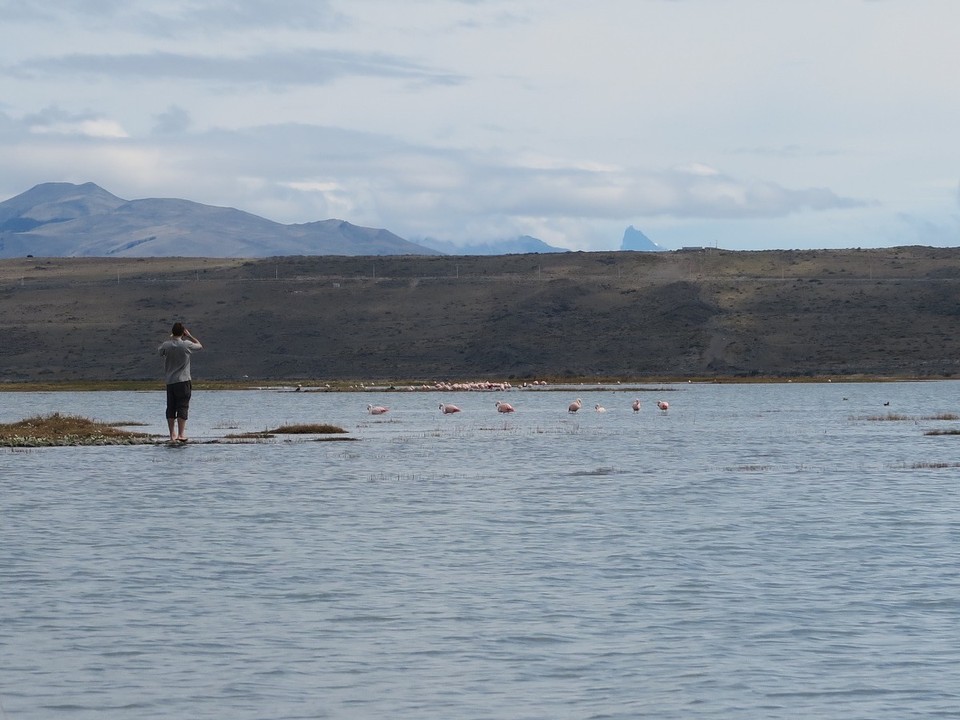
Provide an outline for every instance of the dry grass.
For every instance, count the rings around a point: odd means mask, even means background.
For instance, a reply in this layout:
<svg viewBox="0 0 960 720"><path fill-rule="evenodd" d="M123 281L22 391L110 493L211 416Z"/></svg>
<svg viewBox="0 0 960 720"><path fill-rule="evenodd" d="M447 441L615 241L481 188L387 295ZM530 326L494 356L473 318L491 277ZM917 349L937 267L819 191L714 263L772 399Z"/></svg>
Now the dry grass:
<svg viewBox="0 0 960 720"><path fill-rule="evenodd" d="M329 424L295 424L291 425L284 425L267 432L277 434L323 434L346 433L345 429Z"/></svg>
<svg viewBox="0 0 960 720"><path fill-rule="evenodd" d="M960 435L960 429L941 429L937 430L929 430L924 433L924 435L932 436L949 435Z"/></svg>
<svg viewBox="0 0 960 720"><path fill-rule="evenodd" d="M36 416L13 423L0 424L0 445L8 447L32 447L55 446L140 444L150 443L154 440L147 434L123 430L108 424L101 423L82 417L55 413L45 416Z"/></svg>
<svg viewBox="0 0 960 720"><path fill-rule="evenodd" d="M347 433L345 429L329 424L315 423L313 424L299 424L285 425L269 430L227 435L226 438L235 439L268 439L278 435L335 434Z"/></svg>
<svg viewBox="0 0 960 720"><path fill-rule="evenodd" d="M893 413L882 415L860 416L851 417L852 420L883 421L911 421L917 419L911 416Z"/></svg>
<svg viewBox="0 0 960 720"><path fill-rule="evenodd" d="M960 415L952 413L939 413L934 415L922 416L913 416L893 413L889 413L884 415L856 416L849 418L853 420L880 421L949 421L960 420Z"/></svg>

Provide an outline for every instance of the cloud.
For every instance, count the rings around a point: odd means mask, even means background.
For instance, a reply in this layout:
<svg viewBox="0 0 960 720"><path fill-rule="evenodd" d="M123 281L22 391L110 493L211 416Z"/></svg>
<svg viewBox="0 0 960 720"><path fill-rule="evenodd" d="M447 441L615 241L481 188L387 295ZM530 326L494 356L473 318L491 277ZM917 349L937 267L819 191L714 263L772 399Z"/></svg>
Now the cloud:
<svg viewBox="0 0 960 720"><path fill-rule="evenodd" d="M335 29L349 24L346 16L336 11L328 0L273 0L269 3L241 2L234 0L195 0L181 4L180 13L169 16L167 22L182 29L200 26L207 28L217 28L221 30L250 28L281 27L299 29ZM153 7L156 3L140 3L147 8ZM156 13L150 12L157 17L163 17Z"/></svg>
<svg viewBox="0 0 960 720"><path fill-rule="evenodd" d="M536 156L526 164L511 156L410 143L387 135L305 124L281 124L234 130L189 131L190 117L183 109L173 106L156 118L156 133L138 139L104 131L114 127L108 118L70 115L53 107L20 122L23 137L9 136L0 143L0 163L14 175L49 173L35 180L67 179L76 182L91 180L120 195L138 197L169 196L240 208L280 222L305 222L336 217L361 225L387 228L403 237L433 237L456 241L479 241L530 234L557 245L576 248L599 242L596 227L618 227L607 239L612 247L627 224L658 218L743 220L860 207L867 203L820 188L786 188L770 181L744 180L700 162L658 171ZM85 135L85 141L71 140L69 132ZM25 190L11 187L11 195Z"/></svg>
<svg viewBox="0 0 960 720"><path fill-rule="evenodd" d="M455 85L464 82L464 77L431 69L401 57L387 54L310 49L302 49L232 57L166 52L156 52L140 54L74 54L26 60L5 69L6 74L23 79L48 78L58 80L73 76L90 76L113 80L118 78L191 80L230 84L239 86L262 85L278 88L294 85L309 86L324 85L346 77L375 77L411 80L426 84Z"/></svg>
<svg viewBox="0 0 960 720"><path fill-rule="evenodd" d="M67 135L84 136L94 138L125 138L129 136L120 123L114 120L92 114L72 114L55 107L45 109L39 113L25 117L23 122L30 133L42 135Z"/></svg>
<svg viewBox="0 0 960 720"><path fill-rule="evenodd" d="M840 196L826 188L789 189L769 181L741 180L701 164L660 171L628 168L594 171L573 167L562 169L518 168L511 171L502 167L476 168L478 176L470 186L478 188L483 199L484 177L499 178L492 186L485 205L476 207L479 212L505 212L517 215L543 215L603 219L622 219L663 216L694 218L754 218L783 217L794 213L865 206L865 201Z"/></svg>
<svg viewBox="0 0 960 720"><path fill-rule="evenodd" d="M156 134L165 135L181 134L187 131L191 124L191 119L189 115L183 108L172 105L164 112L154 116L155 124L153 132Z"/></svg>
<svg viewBox="0 0 960 720"><path fill-rule="evenodd" d="M29 0L0 0L0 12L6 21L36 24L54 24L69 23L97 29L107 25L114 29L125 29L155 36L179 37L201 33L221 33L246 29L287 28L302 30L331 30L350 25L347 16L335 10L330 0L273 0L269 3L239 2L232 0L181 0L163 5L153 0L50 0L40 3Z"/></svg>
<svg viewBox="0 0 960 720"><path fill-rule="evenodd" d="M788 159L801 158L827 158L845 154L840 151L834 149L810 147L797 144L790 144L779 146L764 146L742 147L730 152L735 155L751 155L762 157L784 158Z"/></svg>
<svg viewBox="0 0 960 720"><path fill-rule="evenodd" d="M937 221L907 213L899 213L896 218L898 225L888 231L893 236L889 239L893 245L954 246L960 245L960 216L954 216Z"/></svg>

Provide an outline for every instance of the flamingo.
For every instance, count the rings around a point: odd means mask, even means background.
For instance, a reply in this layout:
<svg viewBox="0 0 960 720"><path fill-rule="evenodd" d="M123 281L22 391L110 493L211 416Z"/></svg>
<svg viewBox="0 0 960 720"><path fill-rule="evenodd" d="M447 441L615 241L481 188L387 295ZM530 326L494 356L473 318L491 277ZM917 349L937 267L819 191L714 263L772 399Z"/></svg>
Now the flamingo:
<svg viewBox="0 0 960 720"><path fill-rule="evenodd" d="M444 414L451 414L456 413L461 411L460 408L455 405L451 404L440 403L439 406L440 411Z"/></svg>
<svg viewBox="0 0 960 720"><path fill-rule="evenodd" d="M389 409L388 407L377 405L376 406L368 404L367 407L367 411L372 415L381 415L387 413Z"/></svg>
<svg viewBox="0 0 960 720"><path fill-rule="evenodd" d="M515 411L514 407L508 403L497 400L496 405L497 411L501 413L511 413Z"/></svg>
<svg viewBox="0 0 960 720"><path fill-rule="evenodd" d="M598 403L598 404L595 405L595 411L599 413L605 413L606 409Z"/></svg>
<svg viewBox="0 0 960 720"><path fill-rule="evenodd" d="M582 400L578 398L577 400L576 400L568 406L568 412L572 413L576 413L582 406Z"/></svg>
<svg viewBox="0 0 960 720"><path fill-rule="evenodd" d="M632 408L634 412L639 412L641 407L641 402L639 399L635 399L632 403Z"/></svg>
<svg viewBox="0 0 960 720"><path fill-rule="evenodd" d="M657 406L660 410L666 412L669 408L669 403L666 401L661 400L657 402Z"/></svg>

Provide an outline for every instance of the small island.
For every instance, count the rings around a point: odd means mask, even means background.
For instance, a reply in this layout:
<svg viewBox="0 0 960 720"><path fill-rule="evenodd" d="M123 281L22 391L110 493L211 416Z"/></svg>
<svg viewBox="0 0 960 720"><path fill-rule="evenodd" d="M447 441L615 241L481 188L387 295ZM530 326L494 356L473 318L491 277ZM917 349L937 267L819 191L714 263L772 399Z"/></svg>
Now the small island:
<svg viewBox="0 0 960 720"><path fill-rule="evenodd" d="M49 415L37 416L6 424L0 424L0 446L9 447L40 447L94 445L133 445L152 444L156 442L156 438L145 433L126 430L114 425L99 422L82 417L55 413Z"/></svg>
<svg viewBox="0 0 960 720"><path fill-rule="evenodd" d="M0 424L0 447L17 448L168 444L165 437L123 429L128 423L103 423L86 418L58 413L31 417L12 423ZM327 424L305 424L279 427L271 430L230 436L220 439L207 440L204 444L225 442L229 443L262 441L273 438L277 435L302 435L309 434L322 435L347 433L343 428Z"/></svg>

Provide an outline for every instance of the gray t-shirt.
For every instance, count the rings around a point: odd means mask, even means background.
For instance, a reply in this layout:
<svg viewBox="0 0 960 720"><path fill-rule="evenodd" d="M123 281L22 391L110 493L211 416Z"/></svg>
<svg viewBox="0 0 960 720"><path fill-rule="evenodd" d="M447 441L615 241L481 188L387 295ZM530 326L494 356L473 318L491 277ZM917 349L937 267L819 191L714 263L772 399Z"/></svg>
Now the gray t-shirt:
<svg viewBox="0 0 960 720"><path fill-rule="evenodd" d="M158 349L159 353L164 356L165 364L165 381L167 385L191 380L190 367L190 355L203 347L197 343L181 339L170 339L161 344Z"/></svg>

